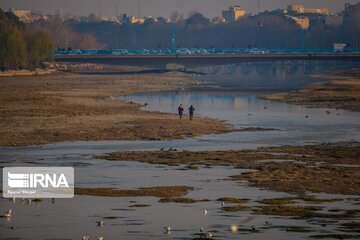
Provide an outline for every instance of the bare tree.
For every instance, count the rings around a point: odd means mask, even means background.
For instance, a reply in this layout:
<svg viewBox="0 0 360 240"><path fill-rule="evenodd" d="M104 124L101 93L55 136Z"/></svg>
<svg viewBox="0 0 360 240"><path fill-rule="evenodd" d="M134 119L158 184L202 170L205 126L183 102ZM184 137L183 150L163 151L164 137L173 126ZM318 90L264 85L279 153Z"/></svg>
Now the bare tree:
<svg viewBox="0 0 360 240"><path fill-rule="evenodd" d="M171 14L169 19L171 20L169 21L176 22L179 20L180 15L178 11L173 11Z"/></svg>

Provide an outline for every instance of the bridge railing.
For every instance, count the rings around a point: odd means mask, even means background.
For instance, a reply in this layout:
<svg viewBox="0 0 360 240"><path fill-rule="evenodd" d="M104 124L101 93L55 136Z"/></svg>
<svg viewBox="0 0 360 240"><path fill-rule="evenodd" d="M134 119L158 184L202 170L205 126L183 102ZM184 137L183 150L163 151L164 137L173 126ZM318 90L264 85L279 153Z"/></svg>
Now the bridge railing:
<svg viewBox="0 0 360 240"><path fill-rule="evenodd" d="M213 48L209 49L199 48L181 48L176 50L176 54L181 55L222 54L271 54L302 53L334 53L340 51L329 48L309 49L279 49L245 48L233 48L229 49L223 48ZM134 55L138 54L142 55L146 54L157 55L168 55L175 54L169 49L108 49L92 49L88 50L82 49L60 49L53 51L53 55ZM339 52L350 53L360 53L360 49L355 49L347 48Z"/></svg>

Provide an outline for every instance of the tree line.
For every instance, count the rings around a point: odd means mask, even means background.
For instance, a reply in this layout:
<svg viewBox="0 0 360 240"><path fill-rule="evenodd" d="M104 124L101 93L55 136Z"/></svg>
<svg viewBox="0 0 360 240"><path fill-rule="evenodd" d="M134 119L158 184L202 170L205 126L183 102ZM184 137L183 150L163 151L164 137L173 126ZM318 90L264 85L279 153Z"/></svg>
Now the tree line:
<svg viewBox="0 0 360 240"><path fill-rule="evenodd" d="M132 24L128 23L118 24L114 22L82 22L74 20L69 20L68 23L74 30L80 33L86 33L96 37L97 41L105 48L110 49L117 49L121 48L130 49L151 48L155 49L160 48L171 48L171 39L172 31L175 31L176 48L298 48L333 48L334 43L345 43L351 48L360 48L360 2L350 11L350 16L340 25L328 25L323 17L317 16L312 17L310 28L306 30L302 29L294 20L287 17L279 11L263 12L258 15L245 17L235 22L224 24L214 23L200 13L196 12L191 14L187 19L177 14L172 14L171 22L167 22L164 18L152 19L147 19L144 24Z"/></svg>
<svg viewBox="0 0 360 240"><path fill-rule="evenodd" d="M68 48L77 49L98 49L103 48L103 44L100 44L95 37L91 34L87 32L78 32L73 26L73 21L56 15L49 15L45 21L45 19L41 19L37 21L27 24L28 28L35 29L40 29L48 35L55 49L70 49Z"/></svg>
<svg viewBox="0 0 360 240"><path fill-rule="evenodd" d="M0 66L3 70L8 69L33 68L39 66L42 61L49 60L51 59L51 52L53 49L52 44L48 36L39 29L28 29L24 23L20 21L17 16L10 12L6 12L0 9Z"/></svg>

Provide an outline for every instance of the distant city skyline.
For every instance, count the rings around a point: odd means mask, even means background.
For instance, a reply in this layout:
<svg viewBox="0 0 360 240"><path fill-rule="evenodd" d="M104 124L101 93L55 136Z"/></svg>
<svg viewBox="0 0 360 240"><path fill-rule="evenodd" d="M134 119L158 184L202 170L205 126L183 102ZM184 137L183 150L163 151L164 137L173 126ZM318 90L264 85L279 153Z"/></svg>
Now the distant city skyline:
<svg viewBox="0 0 360 240"><path fill-rule="evenodd" d="M138 0L51 0L1 0L0 7L5 10L12 8L19 10L24 10L39 11L45 14L54 13L61 9L64 14L86 16L92 13L99 14L103 16L115 16L116 14L127 13L131 15L138 16L139 13ZM198 11L202 13L207 17L211 17L221 16L221 11L228 8L230 6L239 5L248 13L256 14L258 10L258 0L141 0L141 17L149 16L158 17L169 17L173 11L177 11L187 17L190 12L194 11ZM287 5L294 4L301 4L308 8L328 7L331 12L338 12L343 9L345 3L355 4L360 0L345 0L347 1L338 0L260 0L260 11L279 9L277 8L286 8Z"/></svg>

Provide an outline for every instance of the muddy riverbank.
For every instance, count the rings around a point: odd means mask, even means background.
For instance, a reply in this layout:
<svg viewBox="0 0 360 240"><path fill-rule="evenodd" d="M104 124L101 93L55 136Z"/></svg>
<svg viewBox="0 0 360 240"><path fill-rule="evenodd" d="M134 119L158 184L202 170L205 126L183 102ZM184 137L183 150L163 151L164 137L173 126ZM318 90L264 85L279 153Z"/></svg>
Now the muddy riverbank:
<svg viewBox="0 0 360 240"><path fill-rule="evenodd" d="M199 165L210 167L218 165L244 169L253 169L253 172L243 173L232 177L233 180L240 181L247 181L254 186L282 192L299 193L303 194L309 192L337 194L360 195L360 190L358 187L360 183L360 168L359 164L360 158L360 144L356 142L339 143L299 146L261 147L255 150L225 151L201 151L197 152L185 151L178 151L175 149L162 149L161 151L123 152L116 152L99 156L99 158L115 161L136 161L154 164L162 164L174 166L178 165L187 164L183 170L196 170Z"/></svg>
<svg viewBox="0 0 360 240"><path fill-rule="evenodd" d="M112 101L112 98L138 92L178 90L185 89L195 84L194 80L181 73L170 72L162 74L124 75L98 75L74 74L66 73L46 76L26 77L4 77L0 79L0 132L0 146L15 146L34 145L77 140L87 141L94 140L165 140L180 139L202 135L228 132L232 130L228 124L215 120L203 118L199 118L195 121L190 121L186 119L180 122L175 114L164 113L146 112L140 110L140 105L130 102Z"/></svg>
<svg viewBox="0 0 360 240"><path fill-rule="evenodd" d="M274 101L284 102L292 104L303 105L308 107L325 108L344 109L354 111L360 111L360 69L356 68L345 72L335 72L329 76L325 76L328 80L324 79L324 82L311 84L306 87L296 91L268 94L261 96L264 99ZM336 112L331 113L336 115Z"/></svg>

